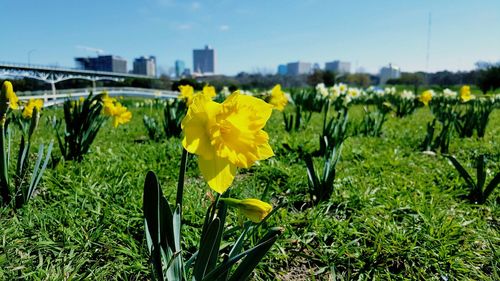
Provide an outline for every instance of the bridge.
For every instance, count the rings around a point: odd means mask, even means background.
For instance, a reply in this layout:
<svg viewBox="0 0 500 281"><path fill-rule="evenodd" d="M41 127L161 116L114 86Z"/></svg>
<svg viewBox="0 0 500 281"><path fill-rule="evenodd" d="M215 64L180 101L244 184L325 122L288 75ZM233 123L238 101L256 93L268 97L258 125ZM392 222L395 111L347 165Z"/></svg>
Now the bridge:
<svg viewBox="0 0 500 281"><path fill-rule="evenodd" d="M44 107L52 106L63 103L66 99L78 99L81 97L87 97L92 92L96 94L106 91L111 96L136 97L158 99L169 99L176 98L179 94L179 92L173 91L153 89L126 87L99 87L91 89L80 89L58 90L56 94L48 91L15 92L19 99L25 101L31 99L44 99Z"/></svg>
<svg viewBox="0 0 500 281"><path fill-rule="evenodd" d="M25 77L40 80L51 84L52 94L56 96L56 89L55 84L59 82L71 79L82 79L92 81L94 87L95 89L95 82L99 80L103 80L122 81L126 78L133 78L154 79L155 77L134 74L99 71L83 70L79 69L56 67L40 65L26 64L20 64L5 62L0 62L0 76Z"/></svg>

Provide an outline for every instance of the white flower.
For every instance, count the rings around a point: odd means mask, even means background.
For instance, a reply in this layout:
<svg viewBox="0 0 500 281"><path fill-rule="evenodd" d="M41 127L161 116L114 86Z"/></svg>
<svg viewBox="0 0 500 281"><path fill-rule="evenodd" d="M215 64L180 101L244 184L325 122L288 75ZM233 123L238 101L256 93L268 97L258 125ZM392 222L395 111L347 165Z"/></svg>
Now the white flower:
<svg viewBox="0 0 500 281"><path fill-rule="evenodd" d="M337 99L340 95L340 90L338 86L339 85L334 85L333 87L329 88L330 95L329 96L330 99L333 100Z"/></svg>
<svg viewBox="0 0 500 281"><path fill-rule="evenodd" d="M381 89L378 89L374 90L374 93L379 96L383 96L385 95L385 91Z"/></svg>
<svg viewBox="0 0 500 281"><path fill-rule="evenodd" d="M346 93L348 88L346 84L340 83L338 85L340 93L342 94Z"/></svg>
<svg viewBox="0 0 500 281"><path fill-rule="evenodd" d="M447 88L443 90L443 96L447 98L457 98L458 94L456 91L453 91Z"/></svg>
<svg viewBox="0 0 500 281"><path fill-rule="evenodd" d="M224 86L221 91L222 95L225 97L229 96L231 93L228 87L226 86Z"/></svg>
<svg viewBox="0 0 500 281"><path fill-rule="evenodd" d="M396 88L394 87L387 87L389 88L385 88L384 91L385 94L390 94L394 95L396 92Z"/></svg>
<svg viewBox="0 0 500 281"><path fill-rule="evenodd" d="M329 95L328 90L325 86L324 82L316 85L316 91L322 95L320 96L327 97Z"/></svg>
<svg viewBox="0 0 500 281"><path fill-rule="evenodd" d="M352 98L350 95L344 95L343 105L346 106L351 102Z"/></svg>
<svg viewBox="0 0 500 281"><path fill-rule="evenodd" d="M401 93L401 98L406 100L410 100L415 99L415 96L413 92L409 90L403 90Z"/></svg>
<svg viewBox="0 0 500 281"><path fill-rule="evenodd" d="M351 98L356 98L360 96L360 90L356 88L349 88L348 91L348 96L353 97Z"/></svg>

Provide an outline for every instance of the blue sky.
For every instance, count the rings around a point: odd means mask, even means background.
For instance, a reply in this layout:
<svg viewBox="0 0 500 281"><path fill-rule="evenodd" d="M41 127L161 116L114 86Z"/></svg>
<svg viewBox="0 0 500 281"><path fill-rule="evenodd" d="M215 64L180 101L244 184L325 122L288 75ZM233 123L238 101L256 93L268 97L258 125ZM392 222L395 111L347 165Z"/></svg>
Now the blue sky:
<svg viewBox="0 0 500 281"><path fill-rule="evenodd" d="M403 71L425 70L429 12L432 16L429 70L468 70L473 68L476 61L500 61L500 0L404 0L365 1L275 0L233 1L225 0L188 1L172 0L87 0L0 0L2 12L0 19L0 61L27 63L29 58L31 63L74 67L74 57L96 55L88 47L104 50L106 54L119 55L127 59L131 69L133 58L143 55L156 55L160 69L167 71L177 58L183 60L192 68L192 49L209 44L217 50L217 73L233 75L241 71L254 72L258 71L275 72L278 64L300 60L319 64L338 59L352 62L352 68L357 66L374 73L382 66L391 62L401 67Z"/></svg>

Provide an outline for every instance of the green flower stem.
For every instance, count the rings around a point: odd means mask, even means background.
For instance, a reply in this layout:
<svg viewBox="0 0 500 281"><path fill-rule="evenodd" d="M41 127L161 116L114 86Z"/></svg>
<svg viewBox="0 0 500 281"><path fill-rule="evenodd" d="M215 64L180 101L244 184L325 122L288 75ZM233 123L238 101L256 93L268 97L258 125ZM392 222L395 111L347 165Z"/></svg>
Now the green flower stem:
<svg viewBox="0 0 500 281"><path fill-rule="evenodd" d="M3 204L6 205L10 202L10 194L8 176L8 168L6 155L5 144L5 120L1 120L0 123L0 179L0 183L1 195L3 200Z"/></svg>
<svg viewBox="0 0 500 281"><path fill-rule="evenodd" d="M178 182L177 189L176 202L176 206L180 206L180 210L182 211L183 192L184 186L184 180L187 163L187 157L188 153L186 149L183 149L180 166Z"/></svg>
<svg viewBox="0 0 500 281"><path fill-rule="evenodd" d="M241 200L232 198L221 198L219 199L228 205L234 207L239 207L239 206L241 202Z"/></svg>

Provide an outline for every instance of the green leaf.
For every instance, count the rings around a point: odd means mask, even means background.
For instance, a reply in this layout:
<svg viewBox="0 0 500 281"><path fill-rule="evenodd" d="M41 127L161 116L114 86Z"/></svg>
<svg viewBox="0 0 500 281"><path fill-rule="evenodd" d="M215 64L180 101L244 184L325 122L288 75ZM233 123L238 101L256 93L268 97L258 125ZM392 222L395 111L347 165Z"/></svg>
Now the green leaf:
<svg viewBox="0 0 500 281"><path fill-rule="evenodd" d="M162 196L160 187L155 174L151 171L149 171L146 176L143 195L143 211L146 223L145 226L147 229L146 233L150 236L150 240L152 247L148 249L151 255L153 265L160 280L163 280L162 260L162 256L160 244L160 199Z"/></svg>
<svg viewBox="0 0 500 281"><path fill-rule="evenodd" d="M149 171L146 176L144 187L143 198L143 210L144 216L148 224L149 231L154 245L158 245L160 241L159 237L160 235L159 223L160 209L160 194L161 190L154 172Z"/></svg>
<svg viewBox="0 0 500 281"><path fill-rule="evenodd" d="M173 225L173 215L171 210L170 205L166 199L163 195L161 195L160 202L160 220L159 218L160 223L159 228L160 226L160 243L161 247L165 248L169 247L172 248L173 253L177 250L175 246L174 232Z"/></svg>
<svg viewBox="0 0 500 281"><path fill-rule="evenodd" d="M205 281L218 280L222 276L237 262L244 257L248 256L252 256L260 251L265 247L272 246L276 240L272 236L271 238L242 253L237 255L234 257L226 260L206 275L202 280ZM242 279L235 279L238 280L244 280Z"/></svg>
<svg viewBox="0 0 500 281"><path fill-rule="evenodd" d="M31 198L34 191L38 185L47 166L52 152L53 146L53 142L52 139L45 155L45 159L39 171L39 166L41 161L43 157L43 144L40 145L40 148L38 153L38 157L36 162L31 180L28 191L26 197L26 201L27 201Z"/></svg>
<svg viewBox="0 0 500 281"><path fill-rule="evenodd" d="M304 156L304 160L306 163L307 173L309 181L310 184L312 189L316 192L320 187L320 183L317 175L315 171L314 164L311 155L307 154Z"/></svg>
<svg viewBox="0 0 500 281"><path fill-rule="evenodd" d="M221 220L217 217L209 222L206 233L201 237L199 251L198 256L195 263L193 271L194 278L197 280L202 280L207 272L207 269L209 265L210 259L214 251L218 251L218 249L215 249L217 239L219 235Z"/></svg>
<svg viewBox="0 0 500 281"><path fill-rule="evenodd" d="M489 183L484 190L482 197L482 203L484 203L488 197L493 191L500 183L500 172L495 175L495 176Z"/></svg>
<svg viewBox="0 0 500 281"><path fill-rule="evenodd" d="M469 186L470 188L474 190L476 189L476 185L473 180L472 178L462 165L461 165L455 157L450 155L443 155L449 159L455 168L466 182Z"/></svg>
<svg viewBox="0 0 500 281"><path fill-rule="evenodd" d="M476 169L477 175L477 188L482 194L484 183L485 185L486 172L484 167L485 165L485 158L484 154L480 155L479 155L477 159L477 171Z"/></svg>
<svg viewBox="0 0 500 281"><path fill-rule="evenodd" d="M257 246L252 249L252 253L247 255L233 273L228 281L246 280L261 260L270 249L275 242L282 233L284 229L277 227L270 229L266 235L259 241Z"/></svg>

